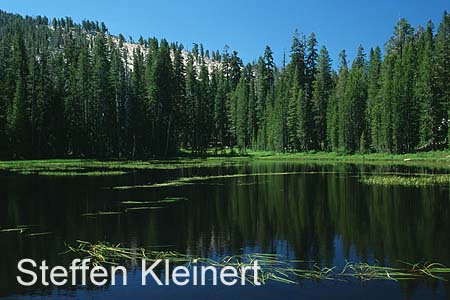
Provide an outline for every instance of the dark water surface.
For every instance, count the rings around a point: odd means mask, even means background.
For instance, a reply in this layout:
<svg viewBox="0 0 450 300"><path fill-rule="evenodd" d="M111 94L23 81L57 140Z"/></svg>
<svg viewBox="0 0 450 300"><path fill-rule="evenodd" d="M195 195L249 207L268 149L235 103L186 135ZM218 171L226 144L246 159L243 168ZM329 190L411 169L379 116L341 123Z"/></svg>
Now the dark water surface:
<svg viewBox="0 0 450 300"><path fill-rule="evenodd" d="M207 168L138 172L116 177L74 178L59 178L15 175L10 173L0 173L0 229L13 228L19 225L34 225L29 233L0 233L0 299L264 299L450 299L450 283L433 280L351 282L304 280L295 285L272 282L262 287L245 286L167 287L141 286L139 269L130 272L127 286L49 288L45 287L23 288L16 282L17 262L23 258L32 258L38 261L46 260L49 265L68 265L72 257L60 254L67 250L66 243L76 245L76 240L118 242L128 247L144 247L165 245L165 249L214 258L243 253L277 253L290 258L320 262L322 266L343 266L348 261L378 263L384 265L396 264L399 260L411 262L439 262L450 266L450 203L448 186L419 188L369 186L358 182L363 173L398 172L438 172L430 169L344 165L307 165L281 163L251 163L239 167ZM114 190L109 187L162 182L179 177L245 173L265 173L308 172L304 174L267 175L230 178L215 178L190 185L146 189ZM160 200L168 197L187 197L188 201L160 204L168 208L159 210L125 212L119 215L88 217L81 214L100 211L124 211L123 201L147 201ZM34 232L53 232L43 236L26 236Z"/></svg>

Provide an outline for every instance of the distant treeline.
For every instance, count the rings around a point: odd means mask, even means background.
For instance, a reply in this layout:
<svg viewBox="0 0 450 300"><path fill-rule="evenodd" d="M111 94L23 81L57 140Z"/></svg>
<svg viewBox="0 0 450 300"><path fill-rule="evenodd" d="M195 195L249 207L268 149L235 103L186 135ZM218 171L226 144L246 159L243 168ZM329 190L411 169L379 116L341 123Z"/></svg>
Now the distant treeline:
<svg viewBox="0 0 450 300"><path fill-rule="evenodd" d="M237 52L225 47L222 52L205 50L195 43L191 51L186 51L182 45L152 38L126 41L122 35L112 37L103 23L85 21L77 25L69 18L50 20L44 17L23 17L0 11L0 158L48 158L55 157L132 158L140 159L176 155L180 148L190 149L193 153L203 154L209 149L222 150L229 147L245 153L246 149L282 151L388 152L403 153L448 147L450 86L450 17L445 11L438 29L430 21L426 26L415 29L403 19L398 22L393 35L385 45L384 55L379 47L370 50L367 58L363 48L359 47L355 60L349 66L344 50L339 56L338 71L333 70L326 46L319 49L314 33L307 38L295 31L288 60L285 55L282 66L276 67L269 45L257 62L244 65Z"/></svg>

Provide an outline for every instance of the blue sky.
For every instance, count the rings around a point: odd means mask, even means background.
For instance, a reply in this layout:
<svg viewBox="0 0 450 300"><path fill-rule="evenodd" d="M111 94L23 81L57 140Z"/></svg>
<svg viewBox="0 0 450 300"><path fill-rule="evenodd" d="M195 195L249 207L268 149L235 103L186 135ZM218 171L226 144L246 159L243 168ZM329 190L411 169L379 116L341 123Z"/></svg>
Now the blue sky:
<svg viewBox="0 0 450 300"><path fill-rule="evenodd" d="M164 37L170 41L178 41L184 44L186 48L191 48L194 42L203 43L206 49L222 49L225 44L238 51L244 62L250 62L262 54L266 44L272 47L277 64L281 63L284 50L289 51L293 32L296 28L307 35L314 30L320 45L325 44L330 52L333 61L337 61L338 53L345 48L351 60L354 56L358 45L362 44L367 50L377 45L383 46L393 32L393 28L399 18L404 17L415 26L426 23L430 19L438 26L444 10L450 11L450 0L430 0L426 1L410 0L352 0L348 1L330 0L280 0L276 1L256 0L226 1L186 0L159 1L151 0L78 0L74 1L26 0L0 0L0 9L10 12L26 15L45 15L49 17L58 17L69 16L78 22L84 19L104 21L113 35L121 33L128 38L129 34L136 39L141 35L145 37Z"/></svg>

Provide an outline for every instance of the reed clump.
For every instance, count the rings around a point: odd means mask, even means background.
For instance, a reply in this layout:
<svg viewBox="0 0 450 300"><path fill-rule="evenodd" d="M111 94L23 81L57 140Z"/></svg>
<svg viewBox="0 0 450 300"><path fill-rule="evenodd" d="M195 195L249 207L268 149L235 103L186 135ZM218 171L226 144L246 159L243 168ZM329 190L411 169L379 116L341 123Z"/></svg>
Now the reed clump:
<svg viewBox="0 0 450 300"><path fill-rule="evenodd" d="M119 244L115 245L103 242L93 243L78 240L78 246L68 246L68 252L90 259L93 265L100 265L104 264L115 265L128 261L144 260L149 262L153 262L159 259L166 259L173 263L191 266L194 261L198 264L202 264L220 268L230 266L237 268L252 266L256 260L261 269L257 279L264 284L271 281L289 284L297 284L301 279L314 280L333 280L346 281L351 278L362 281L381 280L399 281L426 278L438 280L445 280L450 273L450 268L438 263L428 263L412 264L400 261L401 267L388 267L365 263L353 263L349 262L340 270L336 267L326 267L314 262L288 259L280 255L256 253L235 255L216 259L204 258L193 255L189 255L174 251L159 251L143 248L130 248L124 247ZM252 282L254 278L248 277L248 282Z"/></svg>

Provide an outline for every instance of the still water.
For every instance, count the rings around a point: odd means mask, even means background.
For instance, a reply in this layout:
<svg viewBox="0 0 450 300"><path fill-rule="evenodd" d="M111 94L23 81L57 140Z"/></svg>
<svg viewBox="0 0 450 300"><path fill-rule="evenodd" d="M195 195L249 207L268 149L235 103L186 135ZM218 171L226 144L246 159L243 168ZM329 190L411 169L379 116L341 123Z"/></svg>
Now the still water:
<svg viewBox="0 0 450 300"><path fill-rule="evenodd" d="M43 287L23 288L16 282L17 262L23 258L31 258L37 261L46 260L49 265L68 265L72 258L62 253L67 250L67 244L76 245L77 240L94 242L106 241L130 247L146 247L159 246L168 250L214 258L243 253L276 253L292 259L318 262L323 266L342 268L347 261L377 263L383 265L396 265L399 261L416 262L439 262L450 266L450 203L448 186L417 188L370 186L359 182L363 174L387 172L439 172L435 170L420 168L335 165L294 164L282 162L268 163L249 163L242 166L132 172L124 176L104 177L46 177L18 175L7 173L0 173L0 229L32 224L31 233L51 232L47 235L32 235L15 232L0 233L0 299L363 299L450 299L450 283L427 279L397 282L390 281L348 282L303 280L294 285L272 282L261 287L245 286L167 287L141 286L139 267L131 270L128 277L128 286L84 287ZM296 173L203 180L191 185L117 190L111 187L149 184L189 176L209 176L243 173ZM122 212L118 215L86 216L82 214L101 211L124 211L123 201L157 201L169 197L187 197L186 201L162 204L165 209Z"/></svg>

